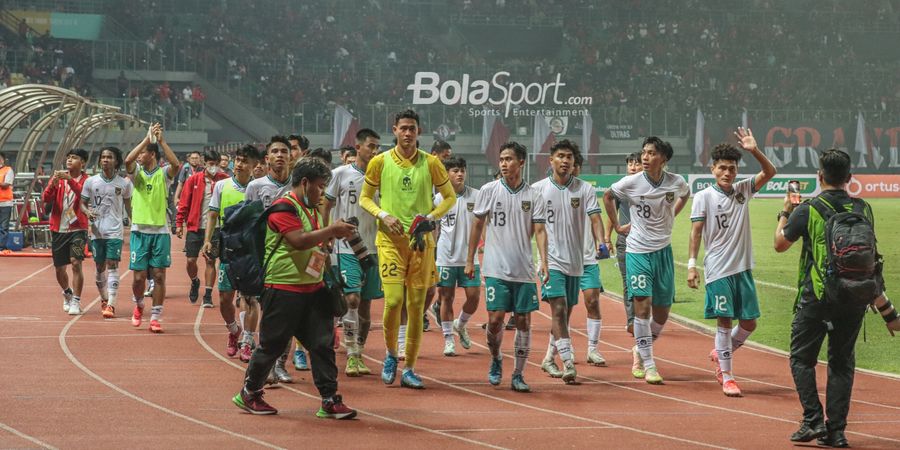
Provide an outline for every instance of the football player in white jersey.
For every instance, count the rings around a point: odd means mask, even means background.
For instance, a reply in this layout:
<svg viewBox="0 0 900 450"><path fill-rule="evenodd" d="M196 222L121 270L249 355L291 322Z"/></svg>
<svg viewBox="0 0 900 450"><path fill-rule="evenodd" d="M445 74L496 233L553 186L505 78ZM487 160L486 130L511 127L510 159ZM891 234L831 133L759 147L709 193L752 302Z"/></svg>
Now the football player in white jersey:
<svg viewBox="0 0 900 450"><path fill-rule="evenodd" d="M117 174L123 163L122 151L114 146L101 149L99 160L101 172L85 180L81 193L83 210L90 220L91 245L96 267L96 283L101 296L101 313L104 318L114 318L119 283L118 264L120 260L124 234L124 227L130 222L133 185L131 181Z"/></svg>
<svg viewBox="0 0 900 450"><path fill-rule="evenodd" d="M445 342L443 353L446 356L456 356L454 332L459 335L460 343L464 349L470 349L471 342L467 329L467 322L476 311L479 303L481 280L479 262L475 259L474 277L470 278L464 275L470 233L475 219L474 210L476 200L479 190L466 185L466 160L460 157L453 156L443 161L458 200L452 209L441 219L438 229L437 256L438 284L441 326ZM453 303L457 286L464 289L466 297L458 318L454 320ZM434 201L435 206L442 201L441 195L437 194Z"/></svg>
<svg viewBox="0 0 900 450"><path fill-rule="evenodd" d="M622 289L623 304L626 315L626 331L633 336L633 324L634 316L633 301L631 297L628 293L629 291L626 270L626 244L627 236L631 228L630 223L630 210L629 205L623 204L621 200L616 199L615 204L618 210L618 227L614 230L611 226L606 229L606 241L610 243L613 230L616 232L615 250L616 262L618 268L622 279L623 291ZM641 157L640 152L634 152L625 157L626 169L626 174L631 175L638 173L642 170Z"/></svg>
<svg viewBox="0 0 900 450"><path fill-rule="evenodd" d="M674 263L671 247L671 237L675 217L683 208L691 192L683 177L665 170L666 164L674 154L671 145L652 135L644 140L642 148L642 157L643 172L625 177L612 185L603 198L611 227L618 227L615 199L619 199L629 204L631 209L631 228L626 241L626 270L635 313L634 330L636 345L633 349L633 361L632 374L635 378L643 378L649 384L663 384L663 379L656 368L652 350L653 342L661 333L674 300Z"/></svg>
<svg viewBox="0 0 900 450"><path fill-rule="evenodd" d="M438 320L442 316L441 312L440 297L434 302L437 291L437 283L426 291L425 312L423 319L423 331L429 331L430 323L427 312L430 308ZM452 147L448 142L438 139L433 142L430 153L442 161L448 160L452 155ZM435 189L432 194L437 197L438 191ZM401 321L404 327L406 322L405 318ZM435 238L439 234L436 229Z"/></svg>
<svg viewBox="0 0 900 450"><path fill-rule="evenodd" d="M214 246L219 245L220 240L215 237L215 232L220 227L219 218L224 223L225 211L230 207L241 203L245 198L246 189L252 179L252 170L257 164L260 157L258 149L253 145L247 144L236 151L234 156L233 177L218 181L214 187L209 204L202 254L207 255L214 251ZM235 291L228 273L229 265L223 261L220 261L217 284L220 297L220 313L228 330L226 349L227 356L232 357L236 356L240 349L239 341L242 336L242 330L236 319L234 299Z"/></svg>
<svg viewBox="0 0 900 450"><path fill-rule="evenodd" d="M479 192L474 209L475 219L469 237L468 250L464 272L467 277L474 278L476 251L487 217L491 216L485 236L485 246L482 270L485 280L486 306L490 317L486 332L491 355L491 365L488 378L491 385L498 385L502 377L502 356L501 349L505 313L516 312L515 361L511 387L516 392L529 392L530 388L524 381L523 374L530 350L530 325L531 313L539 308L536 285L531 240L535 237L540 258L540 280L545 283L549 278L544 203L539 193L523 179L522 172L527 154L525 147L515 142L508 142L500 147L499 162L502 178L484 185Z"/></svg>
<svg viewBox="0 0 900 450"><path fill-rule="evenodd" d="M585 235L583 250L583 258L584 270L580 280L580 288L584 297L587 314L586 326L588 342L586 359L588 364L596 366L606 366L606 360L597 349L599 343L602 327L602 318L600 306L600 293L604 292L600 276L600 269L598 260L609 258L614 251L609 238L609 232L604 228L604 242L595 242L592 235ZM579 156L575 160L574 176L578 177L580 175L584 160L583 156ZM592 217L584 215L585 230L592 228Z"/></svg>
<svg viewBox="0 0 900 450"><path fill-rule="evenodd" d="M574 176L575 160L581 157L579 146L568 140L561 140L550 148L551 175L531 185L541 196L545 204L546 220L545 226L548 238L548 260L549 278L541 287L541 299L550 303L552 315L551 334L547 354L542 363L542 369L553 377L560 377L567 383L574 383L577 376L569 333L569 315L578 301L581 277L584 272L584 243L587 238L584 216L590 217L592 241L602 243L604 234L600 210L593 186ZM555 351L560 355L564 368L561 373L554 360Z"/></svg>
<svg viewBox="0 0 900 450"><path fill-rule="evenodd" d="M759 149L750 129L738 128L736 135L739 145L759 162L762 170L752 177L736 181L741 152L731 144L724 143L715 147L711 154L711 171L717 182L694 195L691 215L692 227L689 240L688 286L697 290L699 278L696 262L702 235L706 248L704 263L706 290L705 319L717 319L717 330L710 358L715 364L717 378L726 396L739 397L743 395L732 375L732 355L746 340L756 327L756 319L761 315L752 272L753 262L749 201L776 173L776 168ZM734 319L740 322L732 328Z"/></svg>
<svg viewBox="0 0 900 450"><path fill-rule="evenodd" d="M357 229L361 242L368 251L368 259L363 259L364 267L347 240L336 240L334 249L338 259L337 265L346 285L344 291L349 307L347 314L342 318L343 328L343 336L348 356L345 371L346 376L359 376L371 373L362 358L371 323L371 301L384 298L379 272L375 243L377 226L375 217L367 213L359 206L358 201L363 184L368 163L377 152L380 144L380 136L372 129L361 129L356 135L357 144L353 151L355 162L338 167L332 171L333 176L325 192L326 204L325 217L334 216L331 220L355 218L359 221Z"/></svg>
<svg viewBox="0 0 900 450"><path fill-rule="evenodd" d="M289 164L291 152L291 145L288 139L283 136L272 136L266 147L266 156L268 171L265 177L252 180L247 186L245 193L245 201L260 200L266 208L291 189L290 170ZM257 298L245 297L242 306L244 310L244 334L239 356L241 361L249 362L252 350L255 346L255 335L259 322L260 307ZM292 383L292 378L285 369L286 355L283 355L276 363L273 372L278 382Z"/></svg>

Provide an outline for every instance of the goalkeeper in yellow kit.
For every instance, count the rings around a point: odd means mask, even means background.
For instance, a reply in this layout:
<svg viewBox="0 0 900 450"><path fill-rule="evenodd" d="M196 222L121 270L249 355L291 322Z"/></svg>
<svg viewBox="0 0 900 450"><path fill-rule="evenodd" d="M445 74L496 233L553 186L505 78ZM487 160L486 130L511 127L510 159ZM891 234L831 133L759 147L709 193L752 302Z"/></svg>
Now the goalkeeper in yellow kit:
<svg viewBox="0 0 900 450"><path fill-rule="evenodd" d="M435 227L435 221L445 214L456 202L456 197L445 168L439 159L417 148L417 139L420 132L419 117L413 110L404 110L394 117L393 131L398 144L390 150L374 157L367 167L364 186L360 196L360 204L366 211L379 219L376 243L385 298L383 318L384 336L387 352L382 373L382 381L389 385L395 381L398 362L397 355L397 342L402 307L405 295L408 319L405 354L406 358L401 380L401 386L417 389L425 387L414 371L423 330L423 316L426 291L436 280L435 257L435 243L432 233ZM441 193L443 200L437 207L432 208L434 187ZM380 206L373 201L377 190L380 195Z"/></svg>

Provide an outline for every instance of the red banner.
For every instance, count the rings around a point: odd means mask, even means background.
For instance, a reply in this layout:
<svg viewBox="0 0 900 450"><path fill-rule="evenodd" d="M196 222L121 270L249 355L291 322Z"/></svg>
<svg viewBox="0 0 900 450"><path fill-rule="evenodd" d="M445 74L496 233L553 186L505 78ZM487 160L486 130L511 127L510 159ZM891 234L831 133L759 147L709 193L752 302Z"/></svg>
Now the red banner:
<svg viewBox="0 0 900 450"><path fill-rule="evenodd" d="M900 175L853 175L846 189L851 196L865 198L900 198Z"/></svg>

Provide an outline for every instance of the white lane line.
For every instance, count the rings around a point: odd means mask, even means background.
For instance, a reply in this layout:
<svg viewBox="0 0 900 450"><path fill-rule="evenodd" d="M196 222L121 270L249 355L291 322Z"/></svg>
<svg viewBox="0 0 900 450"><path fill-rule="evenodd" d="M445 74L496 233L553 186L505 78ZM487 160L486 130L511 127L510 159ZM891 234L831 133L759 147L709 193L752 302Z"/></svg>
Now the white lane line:
<svg viewBox="0 0 900 450"><path fill-rule="evenodd" d="M50 264L40 269L39 269L26 277L21 279L14 283L0 290L0 295L7 291L15 287L29 279L50 268L53 267L53 264Z"/></svg>
<svg viewBox="0 0 900 450"><path fill-rule="evenodd" d="M52 450L57 450L57 448L50 445L36 438L21 432L1 422L0 423L0 429L4 430L23 439L31 442L45 449Z"/></svg>
<svg viewBox="0 0 900 450"><path fill-rule="evenodd" d="M242 435L210 423L178 412L148 400L130 392L116 385L101 377L83 364L73 354L69 348L66 340L68 331L83 315L79 315L71 319L59 334L59 344L67 358L84 373L102 384L119 393L140 403L168 414L215 431L223 433L239 439L245 440L263 447L282 450L282 447L251 437ZM85 313L100 301L99 295L85 309ZM132 270L129 270L120 276L120 280L125 278Z"/></svg>
<svg viewBox="0 0 900 450"><path fill-rule="evenodd" d="M137 337L144 338L148 337L144 334L131 333L129 334L101 334L79 335L71 335L67 337L70 340L74 340L84 338L99 338L103 339L112 338ZM37 335L35 336L0 336L0 340L18 340L41 339L58 339L58 335ZM193 334L187 333L167 332L163 335L159 336L160 338L164 337L183 336L190 336ZM173 325L169 322L166 322L167 325Z"/></svg>
<svg viewBox="0 0 900 450"><path fill-rule="evenodd" d="M729 449L729 447L723 447L712 444L649 431L613 423L580 416L560 411L556 411L528 404L507 399L484 393L435 378L418 374L421 378L458 390L478 396L527 409L577 420L613 428L625 430L659 438L671 440L698 446L721 449ZM381 361L367 355L361 355L365 358L381 365ZM488 348L480 344L473 342L473 344L485 348ZM529 364L534 365L539 367L539 365L529 361Z"/></svg>
<svg viewBox="0 0 900 450"><path fill-rule="evenodd" d="M437 430L440 431L453 433L478 432L501 432L522 431L526 432L531 431L558 431L575 430L608 429L616 427L604 426L563 426L559 427L538 427L516 428L492 428L470 429L447 429Z"/></svg>
<svg viewBox="0 0 900 450"><path fill-rule="evenodd" d="M428 428L361 409L357 409L358 413L368 415L396 425L401 425L421 431L434 434L461 441L478 446L501 450L505 450L505 447L497 446L489 443L467 438ZM246 370L244 366L239 365L210 347L200 333L200 327L204 313L207 308L199 308L194 325L194 335L199 344L210 353L227 364L243 372ZM315 400L318 404L322 399L317 395L312 395L294 388L285 384L279 384L280 388L290 391L307 398Z"/></svg>
<svg viewBox="0 0 900 450"><path fill-rule="evenodd" d="M787 358L789 353L754 342L750 341L745 347L751 350L761 353L766 353ZM747 381L752 381L766 386L779 388L792 392L796 391L795 387L740 376L739 379ZM710 334L703 333L697 330L680 323L679 320L686 320L683 317L676 314L669 314L673 318L672 322L685 330L704 336L712 338ZM695 370L706 373L712 372L707 369L700 368L694 365L686 364L672 360L654 356L656 360L664 361L677 366ZM851 402L895 410L900 410L900 406L896 406L851 398ZM892 381L898 381L897 376L890 374L883 374L878 372L861 369L857 369L857 374L861 373L886 379ZM631 351L628 348L619 346L605 340L600 341L612 347L622 350ZM819 360L818 362L823 370L827 368L827 361ZM572 327L573 331L586 337L586 333ZM825 399L825 393L820 391L819 396ZM545 313L538 311L542 316L549 318ZM611 291L604 294L610 293L620 295L617 292ZM613 300L607 295L608 299L619 302L618 300ZM765 348L754 348L760 346ZM686 319L688 321L692 319Z"/></svg>
<svg viewBox="0 0 900 450"><path fill-rule="evenodd" d="M579 375L582 378L639 393L673 401L684 403L703 408L708 408L766 419L789 423L797 423L797 421L740 410L727 408L659 394L623 385L615 384L607 381ZM848 430L845 433L898 443L900 443L900 440ZM657 357L655 359L677 365L702 371L705 370L699 368ZM536 313L552 322L551 317L538 309ZM609 345L620 348L624 348L608 342L602 341ZM773 384L755 380L760 383L775 386L779 386ZM574 329L576 333L586 336L586 334ZM538 364L529 361L529 364L540 367ZM488 348L480 344L473 342L473 344L486 348Z"/></svg>

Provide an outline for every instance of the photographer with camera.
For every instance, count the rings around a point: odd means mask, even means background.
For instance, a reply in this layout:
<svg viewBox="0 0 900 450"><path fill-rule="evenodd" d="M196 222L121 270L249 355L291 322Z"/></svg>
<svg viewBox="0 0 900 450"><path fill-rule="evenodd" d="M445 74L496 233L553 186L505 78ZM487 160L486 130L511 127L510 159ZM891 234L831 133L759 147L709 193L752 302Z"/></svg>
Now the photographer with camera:
<svg viewBox="0 0 900 450"><path fill-rule="evenodd" d="M253 414L276 414L277 410L263 400L263 387L267 378L292 338L297 338L307 346L310 355L313 379L322 399L321 407L315 415L321 418L350 419L357 413L343 404L341 396L337 394L337 370L333 345L333 313L323 278L328 256L321 244L333 238L346 238L356 233L356 227L339 219L326 227L316 207L331 175L329 168L316 158L300 157L292 171L292 188L287 195L274 201L273 205L283 204L291 207L291 211L270 213L267 220L268 227L265 239L265 253L269 259L265 269L265 290L260 298L262 313L260 324L260 343L252 355L246 374L243 388L232 400L237 406Z"/></svg>
<svg viewBox="0 0 900 450"><path fill-rule="evenodd" d="M866 238L874 244L874 216L870 205L865 200L850 197L844 188L851 178L851 159L847 153L836 149L824 151L819 159L818 179L822 192L816 197L797 206L787 194L783 211L779 212L774 241L775 252L786 252L798 239L803 238L795 313L791 329L790 367L803 411L801 426L790 438L793 442L808 442L818 438L818 444L834 447L850 447L845 435L855 370L855 345L867 306L873 305L879 310L890 332L900 330L900 319L884 293L884 284L880 268L881 258L873 245L845 246L845 241L854 244ZM817 358L826 334L828 338L828 371L825 412L820 401L816 383ZM841 269L865 261L867 270L855 270L863 276L846 276ZM843 255L855 257L853 261L840 259L841 264L831 264ZM855 226L844 227L851 220Z"/></svg>
<svg viewBox="0 0 900 450"><path fill-rule="evenodd" d="M357 233L346 239L336 241L337 266L345 284L344 290L349 310L343 318L343 335L348 357L344 374L352 377L370 374L370 369L365 365L362 357L371 322L371 301L384 297L378 270L378 260L374 253L377 228L375 218L359 207L359 195L364 182L365 172L369 162L378 150L381 137L372 129L362 129L356 135L356 162L338 167L332 171L332 179L325 191L326 203L325 216L330 218L332 211L336 211L336 217L357 225Z"/></svg>

